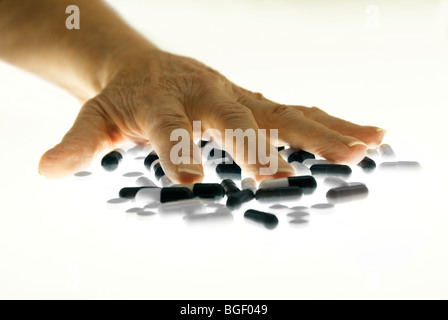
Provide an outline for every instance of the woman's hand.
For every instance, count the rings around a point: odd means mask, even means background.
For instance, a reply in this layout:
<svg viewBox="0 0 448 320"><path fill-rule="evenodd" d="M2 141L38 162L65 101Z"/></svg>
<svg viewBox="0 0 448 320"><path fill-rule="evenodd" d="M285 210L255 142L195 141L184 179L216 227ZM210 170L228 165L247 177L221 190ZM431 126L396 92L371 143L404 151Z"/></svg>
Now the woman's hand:
<svg viewBox="0 0 448 320"><path fill-rule="evenodd" d="M104 89L95 97L84 104L73 126L59 144L42 156L38 171L46 177L59 177L71 174L88 165L92 160L110 150L117 144L125 139L130 139L138 143L150 143L158 154L163 168L170 179L177 183L201 182L203 173L202 165L193 163L174 165L170 159L171 148L179 142L170 140L171 131L181 128L190 132L191 145L193 149L192 122L200 119L203 129L218 129L224 137L224 129L278 129L279 139L275 144L288 143L291 147L307 150L334 162L359 162L364 156L367 146L374 147L381 143L385 131L376 127L357 125L331 116L317 108L275 103L254 92L238 87L216 71L193 59L172 54L153 48L124 55L110 63ZM278 171L270 176L259 176L259 169L269 165L263 164L248 164L245 157L234 150L228 150L242 169L259 180L294 175L293 168L278 155Z"/></svg>

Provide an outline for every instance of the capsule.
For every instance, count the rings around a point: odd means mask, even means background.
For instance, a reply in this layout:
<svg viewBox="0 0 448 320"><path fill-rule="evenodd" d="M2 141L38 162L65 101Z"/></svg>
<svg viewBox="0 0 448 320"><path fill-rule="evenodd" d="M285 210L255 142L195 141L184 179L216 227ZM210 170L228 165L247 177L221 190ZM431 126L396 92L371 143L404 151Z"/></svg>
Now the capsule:
<svg viewBox="0 0 448 320"><path fill-rule="evenodd" d="M311 175L311 170L306 166L302 163L295 161L290 163L291 167L293 167L294 171L297 176L310 175Z"/></svg>
<svg viewBox="0 0 448 320"><path fill-rule="evenodd" d="M314 154L312 154L303 150L299 150L291 148L280 151L279 154L289 163L296 161L302 163L304 160L309 159L315 159L315 158Z"/></svg>
<svg viewBox="0 0 448 320"><path fill-rule="evenodd" d="M155 186L146 186L144 187L128 187L122 188L119 192L119 197L122 198L131 199L135 199L135 197L138 191L145 188L158 188Z"/></svg>
<svg viewBox="0 0 448 320"><path fill-rule="evenodd" d="M209 143L211 142L208 140L200 140L197 145L198 145L198 147L202 149L203 148Z"/></svg>
<svg viewBox="0 0 448 320"><path fill-rule="evenodd" d="M379 150L380 154L383 158L395 158L395 154L392 148L389 144L383 144L379 146Z"/></svg>
<svg viewBox="0 0 448 320"><path fill-rule="evenodd" d="M331 164L333 163L327 160L321 159L307 159L303 161L303 165L307 166L309 169L312 165L319 164Z"/></svg>
<svg viewBox="0 0 448 320"><path fill-rule="evenodd" d="M247 189L246 189L231 194L227 199L226 206L231 210L237 209L241 207L242 204L250 201L254 199L255 198L254 194L251 190Z"/></svg>
<svg viewBox="0 0 448 320"><path fill-rule="evenodd" d="M216 172L221 179L228 179L226 178L237 180L241 180L241 168L235 163L221 163L216 166Z"/></svg>
<svg viewBox="0 0 448 320"><path fill-rule="evenodd" d="M384 162L380 164L379 168L382 170L388 170L407 171L412 171L421 169L421 165L417 162L413 161L400 161L396 162Z"/></svg>
<svg viewBox="0 0 448 320"><path fill-rule="evenodd" d="M161 204L158 209L159 212L162 213L181 212L192 213L200 211L201 209L205 207L205 202L201 200L197 199L184 199L186 200L181 200L173 202L169 202Z"/></svg>
<svg viewBox="0 0 448 320"><path fill-rule="evenodd" d="M253 178L247 177L241 181L241 186L243 190L250 190L255 194L256 190L257 192L256 182Z"/></svg>
<svg viewBox="0 0 448 320"><path fill-rule="evenodd" d="M327 192L326 196L328 201L333 203L346 202L350 201L363 199L368 196L368 188L363 184L359 183L357 184L343 186L331 189Z"/></svg>
<svg viewBox="0 0 448 320"><path fill-rule="evenodd" d="M368 149L366 152L367 156L371 158L375 159L379 157L379 154L377 150L373 149Z"/></svg>
<svg viewBox="0 0 448 320"><path fill-rule="evenodd" d="M276 147L277 151L279 152L286 149L285 148L284 146L283 146L280 146Z"/></svg>
<svg viewBox="0 0 448 320"><path fill-rule="evenodd" d="M352 172L351 168L350 167L346 165L334 164L315 164L310 167L310 169L313 175L327 175L340 176L344 176L349 177Z"/></svg>
<svg viewBox="0 0 448 320"><path fill-rule="evenodd" d="M221 184L217 183L195 183L197 184L179 185L174 185L177 187L184 187L190 189L192 192L194 197L213 199L219 199L224 197L225 193L224 189Z"/></svg>
<svg viewBox="0 0 448 320"><path fill-rule="evenodd" d="M227 197L236 192L241 191L231 179L225 179L220 183L224 190Z"/></svg>
<svg viewBox="0 0 448 320"><path fill-rule="evenodd" d="M154 165L152 169L155 177L158 181L163 177L165 176L165 173L160 163L161 162L156 162L158 163L154 163Z"/></svg>
<svg viewBox="0 0 448 320"><path fill-rule="evenodd" d="M276 188L260 189L256 191L255 197L257 201L262 202L277 202L284 201L299 200L304 192L298 187L294 186L292 187L284 187Z"/></svg>
<svg viewBox="0 0 448 320"><path fill-rule="evenodd" d="M151 166L153 163L155 161L159 159L159 156L153 151L145 158L144 162L144 166L149 170L151 170Z"/></svg>
<svg viewBox="0 0 448 320"><path fill-rule="evenodd" d="M138 191L135 196L135 200L139 202L152 202L157 201L162 203L175 201L189 199L193 198L193 194L188 188L178 187L170 187L168 188L144 188Z"/></svg>
<svg viewBox="0 0 448 320"><path fill-rule="evenodd" d="M274 229L278 224L278 219L275 215L257 210L249 209L244 213L244 217L252 221L263 224L267 229Z"/></svg>
<svg viewBox="0 0 448 320"><path fill-rule="evenodd" d="M358 162L358 166L362 168L365 172L369 172L373 171L376 167L376 165L375 161L368 157L365 157L359 164Z"/></svg>
<svg viewBox="0 0 448 320"><path fill-rule="evenodd" d="M347 183L346 181L341 179L337 177L331 176L325 178L324 183L326 186L333 187L338 187L342 186L347 185Z"/></svg>
<svg viewBox="0 0 448 320"><path fill-rule="evenodd" d="M310 194L317 188L317 184L315 178L311 176L293 176L295 177L290 177L277 179L267 180L262 181L259 186L259 189L275 188L286 187L298 187L306 194Z"/></svg>
<svg viewBox="0 0 448 320"><path fill-rule="evenodd" d="M207 160L218 159L226 159L224 158L232 159L231 155L227 152L224 150L216 148L212 148L214 149L211 149L207 157Z"/></svg>
<svg viewBox="0 0 448 320"><path fill-rule="evenodd" d="M123 158L122 151L117 149L107 154L102 158L101 162L101 166L107 171L112 171L116 170L119 164L122 160Z"/></svg>
<svg viewBox="0 0 448 320"><path fill-rule="evenodd" d="M139 177L135 182L137 186L143 187L148 186L152 186L156 187L156 184L152 181L146 177Z"/></svg>

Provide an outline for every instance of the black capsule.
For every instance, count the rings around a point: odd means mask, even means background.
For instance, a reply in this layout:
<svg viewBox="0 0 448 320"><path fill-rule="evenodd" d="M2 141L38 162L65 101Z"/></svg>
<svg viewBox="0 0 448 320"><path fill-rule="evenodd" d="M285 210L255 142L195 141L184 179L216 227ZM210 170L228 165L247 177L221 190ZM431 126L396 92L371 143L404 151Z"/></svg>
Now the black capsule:
<svg viewBox="0 0 448 320"><path fill-rule="evenodd" d="M158 155L153 152L152 152L145 158L144 162L144 166L149 170L151 169L151 166L154 161L159 159Z"/></svg>
<svg viewBox="0 0 448 320"><path fill-rule="evenodd" d="M244 217L255 222L263 224L267 229L271 229L275 228L278 224L278 219L275 215L268 213L256 210L250 209L245 212Z"/></svg>
<svg viewBox="0 0 448 320"><path fill-rule="evenodd" d="M215 183L196 183L198 184L194 184L192 188L193 196L201 198L207 198L212 199L223 198L225 194L225 191L221 184Z"/></svg>
<svg viewBox="0 0 448 320"><path fill-rule="evenodd" d="M171 187L167 188L162 188L160 194L160 202L162 203L176 201L190 199L194 198L193 197L193 193L188 188L178 187Z"/></svg>
<svg viewBox="0 0 448 320"><path fill-rule="evenodd" d="M288 177L289 186L294 186L298 187L302 190L304 194L311 194L317 188L317 184L315 178L311 176L296 176L292 177Z"/></svg>
<svg viewBox="0 0 448 320"><path fill-rule="evenodd" d="M299 187L279 187L281 188L276 188L258 189L255 195L256 200L262 202L270 202L277 201L299 200L303 193Z"/></svg>
<svg viewBox="0 0 448 320"><path fill-rule="evenodd" d="M236 192L239 192L240 190L236 185L231 179L224 179L221 183L221 185L223 188L225 192L225 193L228 197L232 194Z"/></svg>
<svg viewBox="0 0 448 320"><path fill-rule="evenodd" d="M203 148L209 143L211 142L208 140L200 140L198 143L198 147L202 149Z"/></svg>
<svg viewBox="0 0 448 320"><path fill-rule="evenodd" d="M349 176L352 172L351 168L350 167L346 165L332 164L315 164L310 167L310 169L313 175L319 175L340 176Z"/></svg>
<svg viewBox="0 0 448 320"><path fill-rule="evenodd" d="M285 149L285 147L283 146L279 146L275 148L277 149L278 153L279 152Z"/></svg>
<svg viewBox="0 0 448 320"><path fill-rule="evenodd" d="M231 194L228 198L226 204L227 207L232 210L240 208L242 204L250 201L255 198L254 194L251 190L247 189L246 189Z"/></svg>
<svg viewBox="0 0 448 320"><path fill-rule="evenodd" d="M329 201L334 203L339 202L345 202L354 200L365 199L368 195L368 189L365 185L361 183L351 185L338 187L331 189L327 192L326 196Z"/></svg>
<svg viewBox="0 0 448 320"><path fill-rule="evenodd" d="M375 161L368 157L365 157L359 164L358 162L358 166L362 168L365 172L369 172L374 170L376 168L376 164Z"/></svg>
<svg viewBox="0 0 448 320"><path fill-rule="evenodd" d="M119 151L115 150L105 155L102 159L101 164L104 169L108 171L112 171L116 170L119 164L123 158L122 154Z"/></svg>
<svg viewBox="0 0 448 320"><path fill-rule="evenodd" d="M222 159L227 158L232 159L232 158L229 153L228 153L224 150L216 148L212 148L214 149L211 149L207 157L208 160L217 159Z"/></svg>
<svg viewBox="0 0 448 320"><path fill-rule="evenodd" d="M154 174L157 180L160 180L165 174L160 163L156 163L153 168L154 172Z"/></svg>
<svg viewBox="0 0 448 320"><path fill-rule="evenodd" d="M289 164L290 163L296 161L302 163L304 160L309 159L315 159L315 155L311 153L307 152L303 150L299 150L295 152L294 152L290 155L289 156L287 160Z"/></svg>
<svg viewBox="0 0 448 320"><path fill-rule="evenodd" d="M128 187L122 188L119 192L119 197L121 198L134 199L135 197L135 196L139 190L147 188L158 188L154 186L147 187L149 186L144 186L146 187Z"/></svg>
<svg viewBox="0 0 448 320"><path fill-rule="evenodd" d="M235 163L231 163L229 164L225 163L221 163L216 166L216 172L221 179L228 179L226 178L237 180L241 180L241 168Z"/></svg>

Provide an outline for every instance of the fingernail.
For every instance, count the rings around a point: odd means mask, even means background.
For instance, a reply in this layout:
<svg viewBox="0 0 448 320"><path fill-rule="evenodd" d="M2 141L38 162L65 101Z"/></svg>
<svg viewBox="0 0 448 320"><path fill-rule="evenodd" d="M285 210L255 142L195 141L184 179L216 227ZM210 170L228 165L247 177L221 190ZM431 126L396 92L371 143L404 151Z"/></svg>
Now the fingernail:
<svg viewBox="0 0 448 320"><path fill-rule="evenodd" d="M382 132L386 133L387 131L386 130L381 128L377 128L376 131L378 132Z"/></svg>
<svg viewBox="0 0 448 320"><path fill-rule="evenodd" d="M356 145L362 145L366 147L367 149L368 147L368 145L360 141L352 141L348 143L347 144L348 147L352 147Z"/></svg>
<svg viewBox="0 0 448 320"><path fill-rule="evenodd" d="M203 173L199 171L187 168L179 168L178 166L177 170L180 174L181 172L183 173L187 173L195 175L203 176Z"/></svg>

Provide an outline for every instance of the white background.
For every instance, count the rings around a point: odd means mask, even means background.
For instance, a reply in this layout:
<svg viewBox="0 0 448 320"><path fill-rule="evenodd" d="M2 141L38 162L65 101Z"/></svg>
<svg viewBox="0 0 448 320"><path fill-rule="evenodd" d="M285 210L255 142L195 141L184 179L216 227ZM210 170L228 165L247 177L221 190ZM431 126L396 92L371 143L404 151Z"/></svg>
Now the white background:
<svg viewBox="0 0 448 320"><path fill-rule="evenodd" d="M138 218L106 205L111 187L116 191L125 183L119 175L99 173L90 183L73 179L49 181L37 175L37 165L41 154L56 143L71 125L79 109L78 101L59 88L6 64L0 64L0 136L2 140L1 172L0 257L0 298L100 298L201 299L402 298L448 298L447 160L448 1L204 1L115 1L110 2L126 20L164 50L196 58L218 70L236 83L282 103L317 105L332 114L362 124L376 125L388 130L387 139L401 159L420 161L423 167L422 173L401 175L376 173L364 178L371 191L369 200L338 206L333 213L312 213L308 226L292 229L283 213L278 229L269 231L246 222L238 211L230 223L186 224L181 216ZM378 7L380 15L380 28L371 30L366 23L370 4ZM323 195L317 195L305 205L324 200Z"/></svg>

